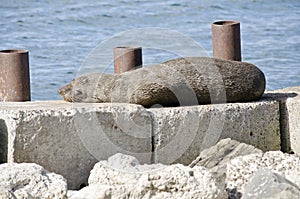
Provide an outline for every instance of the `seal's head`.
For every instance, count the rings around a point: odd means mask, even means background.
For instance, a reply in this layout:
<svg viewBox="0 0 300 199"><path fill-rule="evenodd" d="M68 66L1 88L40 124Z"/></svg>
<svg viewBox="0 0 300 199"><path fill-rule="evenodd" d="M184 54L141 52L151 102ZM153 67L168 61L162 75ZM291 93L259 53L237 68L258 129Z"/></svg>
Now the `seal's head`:
<svg viewBox="0 0 300 199"><path fill-rule="evenodd" d="M73 85L72 87L74 80L72 80L72 82L62 87L58 90L58 92L62 97L65 101L71 102L73 101L72 96L72 91Z"/></svg>
<svg viewBox="0 0 300 199"><path fill-rule="evenodd" d="M99 78L100 78L102 74L98 73L92 73L94 74L84 75L75 79L70 83L66 85L59 89L59 93L63 98L65 101L72 102L99 102L97 99L95 91L98 84Z"/></svg>

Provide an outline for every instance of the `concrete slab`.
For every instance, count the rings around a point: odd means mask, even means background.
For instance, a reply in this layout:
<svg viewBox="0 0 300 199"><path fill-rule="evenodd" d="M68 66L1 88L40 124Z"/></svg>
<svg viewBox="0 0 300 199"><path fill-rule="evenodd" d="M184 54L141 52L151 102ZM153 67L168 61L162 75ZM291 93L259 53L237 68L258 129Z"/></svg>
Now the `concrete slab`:
<svg viewBox="0 0 300 199"><path fill-rule="evenodd" d="M229 138L248 144L252 145L264 151L275 150L280 150L279 103L278 101L264 99L258 102L244 103L233 103L209 105L169 108L157 108L147 110L152 113L153 121L153 128L155 159L156 163L170 164L179 162L185 164L189 164L199 155L202 150L210 147L216 144L220 139Z"/></svg>
<svg viewBox="0 0 300 199"><path fill-rule="evenodd" d="M151 118L149 114L142 106L126 104L82 104L78 103L74 104L61 101L44 101L42 102L10 102L0 103L0 132L2 155L0 157L8 162L33 162L38 164L50 171L63 175L68 181L69 189L77 189L82 185L87 183L89 173L95 163L100 160L104 160L117 152L135 156L142 163L150 163L152 155Z"/></svg>
<svg viewBox="0 0 300 199"><path fill-rule="evenodd" d="M61 101L24 102L0 102L0 161L7 162L34 162L53 172L63 175L68 181L69 189L75 189L87 182L88 175L94 164L100 160L104 160L118 152L137 157L141 163L162 163L166 164L177 163L189 164L199 155L201 151L214 145L221 139L230 138L256 147L264 151L280 149L280 127L279 102L271 97L267 97L258 102L244 103L234 103L166 108L156 108L146 109L141 106L132 104L74 103L68 103Z"/></svg>
<svg viewBox="0 0 300 199"><path fill-rule="evenodd" d="M281 117L280 121L282 145L282 152L295 153L300 155L300 86L296 87L291 87L273 91L267 92L264 97L274 99L280 102L280 113Z"/></svg>

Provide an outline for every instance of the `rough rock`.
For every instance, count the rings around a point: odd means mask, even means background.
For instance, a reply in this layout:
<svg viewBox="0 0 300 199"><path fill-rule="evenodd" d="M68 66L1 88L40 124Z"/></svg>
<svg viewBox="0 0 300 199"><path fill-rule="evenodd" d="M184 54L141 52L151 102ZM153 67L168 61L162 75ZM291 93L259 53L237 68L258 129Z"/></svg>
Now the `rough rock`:
<svg viewBox="0 0 300 199"><path fill-rule="evenodd" d="M86 75L79 77L66 86L62 87L59 91L64 100L72 102L116 102L140 104L147 107L158 104L163 106L184 105L190 105L227 102L241 102L258 100L262 95L265 89L265 76L257 67L252 64L244 62L237 62L205 57L190 57L172 60L159 64L115 75L96 73Z"/></svg>
<svg viewBox="0 0 300 199"><path fill-rule="evenodd" d="M262 168L268 169L275 173L277 173L281 175L288 180L300 187L300 158L294 155L282 153L281 151L272 151L262 154L252 154L238 157L230 161L227 166L226 179L227 188L232 190L233 189L237 189L237 191L243 193L245 186L249 181L255 172Z"/></svg>
<svg viewBox="0 0 300 199"><path fill-rule="evenodd" d="M68 195L68 199L111 199L109 198L116 199L129 199L130 194L129 193L128 187L124 186L104 185L99 183L97 184L90 185L86 187L85 187L78 191L71 191Z"/></svg>
<svg viewBox="0 0 300 199"><path fill-rule="evenodd" d="M225 182L227 163L231 160L237 157L256 153L260 154L264 153L260 150L251 145L250 145L233 140L229 138L221 140L216 144L216 145L207 149L203 150L200 154L189 166L191 167L198 166L202 166L208 168L214 175L218 182L223 184Z"/></svg>
<svg viewBox="0 0 300 199"><path fill-rule="evenodd" d="M6 163L0 165L0 199L15 198L29 198L65 199L67 195L67 184L65 179L61 176L57 174L49 172L42 167L36 164L32 163Z"/></svg>
<svg viewBox="0 0 300 199"><path fill-rule="evenodd" d="M254 147L254 146L243 143L238 142L238 141L227 138L228 139L223 139L219 141L216 145L207 149L203 150L200 154L189 166L193 167L196 166L204 166L204 167L212 169L220 167L226 167L226 164L232 159L236 157L241 156L257 153L261 154L262 152L261 150Z"/></svg>
<svg viewBox="0 0 300 199"><path fill-rule="evenodd" d="M259 170L255 172L253 176L247 184L246 184L243 195L243 199L251 199L255 198L264 199L284 199L282 198L290 199L295 198L300 198L300 191L299 187L290 181L286 179L277 173L275 173L267 169L259 169Z"/></svg>
<svg viewBox="0 0 300 199"><path fill-rule="evenodd" d="M101 161L95 165L89 178L89 186L75 193L71 193L71 199L76 199L86 195L86 198L104 198L108 197L119 198L134 198L138 199L143 198L220 198L225 198L225 192L219 188L218 183L216 183L211 174L206 168L197 166L193 168L187 167L180 164L172 165L168 166L159 164L149 165L140 165L135 158L121 154L117 154L106 161Z"/></svg>
<svg viewBox="0 0 300 199"><path fill-rule="evenodd" d="M136 179L141 176L144 172L151 171L156 169L165 168L166 166L161 164L151 165L140 165L139 161L135 157L118 153L110 157L109 157L107 161L101 161L93 166L95 167L91 171L88 180L89 185L93 184L97 184L99 181L103 184L107 184L111 185L118 184L126 184L130 183L135 184ZM107 175L103 175L104 172Z"/></svg>

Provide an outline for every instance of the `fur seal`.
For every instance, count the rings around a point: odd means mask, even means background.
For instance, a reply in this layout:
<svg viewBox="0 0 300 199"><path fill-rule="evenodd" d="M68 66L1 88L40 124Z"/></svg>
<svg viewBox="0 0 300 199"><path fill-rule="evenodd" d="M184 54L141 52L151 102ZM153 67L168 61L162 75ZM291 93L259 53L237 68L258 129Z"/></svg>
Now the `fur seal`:
<svg viewBox="0 0 300 199"><path fill-rule="evenodd" d="M263 73L259 68L252 64L244 62L231 61L206 57L187 57L172 60L159 64L141 68L119 74L112 74L94 73L81 76L59 89L59 93L65 101L74 102L94 102L102 103L106 102L129 103L139 104L148 107L158 104L164 106L191 105L231 102L245 102L258 100L263 94L265 90L266 81Z"/></svg>

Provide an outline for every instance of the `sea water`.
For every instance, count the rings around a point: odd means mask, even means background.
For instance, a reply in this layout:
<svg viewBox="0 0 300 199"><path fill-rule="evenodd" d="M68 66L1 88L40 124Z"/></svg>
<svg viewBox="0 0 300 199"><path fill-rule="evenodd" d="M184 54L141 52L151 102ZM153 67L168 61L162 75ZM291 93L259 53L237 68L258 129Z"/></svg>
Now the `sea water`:
<svg viewBox="0 0 300 199"><path fill-rule="evenodd" d="M76 77L82 65L92 50L115 35L132 29L153 27L176 31L192 39L205 49L208 56L212 56L211 22L219 20L237 20L241 22L242 60L255 64L265 73L267 80L267 90L272 90L292 86L300 85L300 6L300 0L254 0L250 1L242 0L195 0L189 1L181 0L177 1L167 0L133 0L102 1L88 0L81 1L73 0L0 0L0 49L24 49L29 50L32 100L49 100L62 99L56 91L62 86L66 84ZM168 53L155 49L143 49L143 61L145 65L162 62L172 58ZM109 73L113 72L112 63L104 71ZM183 43L182 48L186 48Z"/></svg>

